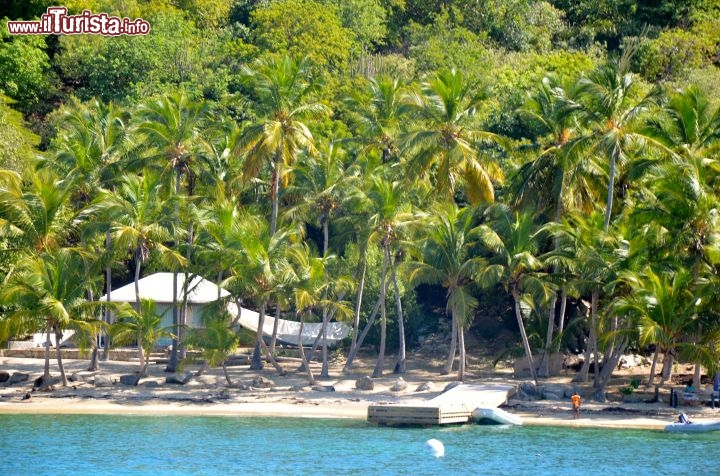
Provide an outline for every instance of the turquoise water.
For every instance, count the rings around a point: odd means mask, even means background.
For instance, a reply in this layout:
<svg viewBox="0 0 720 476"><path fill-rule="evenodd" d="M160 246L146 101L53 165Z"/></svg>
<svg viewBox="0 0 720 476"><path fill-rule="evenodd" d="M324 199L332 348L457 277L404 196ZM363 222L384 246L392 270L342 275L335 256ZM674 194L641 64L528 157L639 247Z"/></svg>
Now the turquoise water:
<svg viewBox="0 0 720 476"><path fill-rule="evenodd" d="M130 475L270 475L281 474L346 475L449 475L453 474L512 475L642 475L719 474L720 433L681 435L653 431L487 426L469 425L439 428L395 428L375 427L360 421L285 418L56 415L0 415L0 475L70 475L107 474ZM423 445L430 437L444 442L446 455L436 459Z"/></svg>

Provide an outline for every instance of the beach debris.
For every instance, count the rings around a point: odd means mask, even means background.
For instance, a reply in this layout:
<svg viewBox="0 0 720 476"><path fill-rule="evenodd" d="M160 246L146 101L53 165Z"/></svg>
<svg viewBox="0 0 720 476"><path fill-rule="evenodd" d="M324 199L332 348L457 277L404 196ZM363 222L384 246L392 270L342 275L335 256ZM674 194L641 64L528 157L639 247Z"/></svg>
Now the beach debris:
<svg viewBox="0 0 720 476"><path fill-rule="evenodd" d="M189 371L183 371L185 372L172 374L166 377L166 383L171 384L186 385L193 377L193 373Z"/></svg>
<svg viewBox="0 0 720 476"><path fill-rule="evenodd" d="M0 371L0 383L2 383L6 382L10 379L10 375L8 372L4 371Z"/></svg>
<svg viewBox="0 0 720 476"><path fill-rule="evenodd" d="M367 376L364 376L356 380L355 385L356 389L359 390L373 390L374 388L374 382L371 377Z"/></svg>
<svg viewBox="0 0 720 476"><path fill-rule="evenodd" d="M408 386L407 382L401 377L398 377L390 388L390 391L397 392L406 390Z"/></svg>
<svg viewBox="0 0 720 476"><path fill-rule="evenodd" d="M106 375L96 375L93 381L95 387L109 387L113 385L113 381L111 377Z"/></svg>
<svg viewBox="0 0 720 476"><path fill-rule="evenodd" d="M432 381L428 381L421 384L416 388L415 392L419 392L430 391L434 390L435 386L433 382Z"/></svg>
<svg viewBox="0 0 720 476"><path fill-rule="evenodd" d="M30 375L28 373L20 372L14 372L8 381L8 385L12 385L18 383L24 382L29 380Z"/></svg>
<svg viewBox="0 0 720 476"><path fill-rule="evenodd" d="M312 390L322 392L334 392L336 391L334 386L330 385L316 385L312 387Z"/></svg>
<svg viewBox="0 0 720 476"><path fill-rule="evenodd" d="M426 441L425 444L425 448L429 450L433 456L437 458L444 456L445 452L444 444L438 440L433 438Z"/></svg>
<svg viewBox="0 0 720 476"><path fill-rule="evenodd" d="M139 373L135 373L122 375L120 377L120 383L124 385L131 386L137 386L139 382L141 377Z"/></svg>
<svg viewBox="0 0 720 476"><path fill-rule="evenodd" d="M275 382L265 377L261 376L256 376L258 377L254 377L252 381L251 386L255 388L271 388L276 386Z"/></svg>

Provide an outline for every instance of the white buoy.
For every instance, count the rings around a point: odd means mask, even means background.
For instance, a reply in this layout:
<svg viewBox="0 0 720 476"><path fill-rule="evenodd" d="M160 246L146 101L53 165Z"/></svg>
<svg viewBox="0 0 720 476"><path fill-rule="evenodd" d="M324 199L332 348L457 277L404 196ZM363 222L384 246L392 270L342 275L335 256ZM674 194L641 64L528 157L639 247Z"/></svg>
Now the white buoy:
<svg viewBox="0 0 720 476"><path fill-rule="evenodd" d="M445 449L443 443L436 439L430 439L425 442L425 447L432 452L433 456L438 457L443 457L445 453Z"/></svg>

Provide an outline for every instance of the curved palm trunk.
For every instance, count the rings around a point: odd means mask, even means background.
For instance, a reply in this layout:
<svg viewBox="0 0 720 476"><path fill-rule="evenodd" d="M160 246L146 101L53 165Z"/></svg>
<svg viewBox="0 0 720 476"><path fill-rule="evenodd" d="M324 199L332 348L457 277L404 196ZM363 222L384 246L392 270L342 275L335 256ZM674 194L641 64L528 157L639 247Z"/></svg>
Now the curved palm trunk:
<svg viewBox="0 0 720 476"><path fill-rule="evenodd" d="M663 385L670 379L672 371L672 367L674 363L674 349L670 348L665 351L663 359L663 367L659 384L661 386Z"/></svg>
<svg viewBox="0 0 720 476"><path fill-rule="evenodd" d="M651 365L650 371L646 385L648 388L654 384L655 375L657 370L657 363L659 358L660 350L660 346L656 344Z"/></svg>
<svg viewBox="0 0 720 476"><path fill-rule="evenodd" d="M308 361L307 360L302 343L302 333L304 326L305 318L305 314L303 311L300 315L300 324L298 334L299 350L303 366L305 370L310 385L314 385L316 382Z"/></svg>
<svg viewBox="0 0 720 476"><path fill-rule="evenodd" d="M599 298L599 289L595 288L592 293L591 298L590 312L589 310L590 319L589 344L585 354L585 360L581 369L573 380L575 382L587 382L589 370L591 363L591 356L593 357L592 361L592 365L594 365L594 376L595 380L599 374L599 355L597 345L597 319L596 317Z"/></svg>
<svg viewBox="0 0 720 476"><path fill-rule="evenodd" d="M269 350L271 354L275 353L276 344L277 340L277 333L279 325L279 320L281 316L281 311L279 301L277 304L276 311L275 322L274 320L273 331L269 347Z"/></svg>
<svg viewBox="0 0 720 476"><path fill-rule="evenodd" d="M515 311L522 339L523 345L530 369L531 376L536 385L538 383L534 360L525 328L522 314L520 306L520 295L518 289L513 289L512 292L515 304Z"/></svg>
<svg viewBox="0 0 720 476"><path fill-rule="evenodd" d="M558 329L558 335L562 335L564 331L565 316L567 309L567 291L565 287L563 287L561 293L561 300L559 316ZM558 352L560 351L560 341L558 341L555 351Z"/></svg>
<svg viewBox="0 0 720 476"><path fill-rule="evenodd" d="M44 364L43 383L43 387L47 388L51 385L50 364L50 350L51 342L52 322L50 319L46 319L46 339L44 355L45 360Z"/></svg>
<svg viewBox="0 0 720 476"><path fill-rule="evenodd" d="M383 369L386 340L386 328L387 324L386 313L387 274L387 270L389 259L389 249L386 244L384 247L384 255L381 273L380 307L381 325L381 329L380 344L377 361L372 376L374 378L381 377L383 374Z"/></svg>
<svg viewBox="0 0 720 476"><path fill-rule="evenodd" d="M226 359L222 361L222 366L223 370L228 386L232 387L233 383L230 378L227 367L227 359Z"/></svg>
<svg viewBox="0 0 720 476"><path fill-rule="evenodd" d="M365 247L361 260L362 260L362 269L360 278L358 288L354 312L353 329L350 349L347 361L343 369L343 373L347 373L352 365L352 360L349 356L353 356L357 353L359 327L365 281L367 266L366 252L367 248Z"/></svg>
<svg viewBox="0 0 720 476"><path fill-rule="evenodd" d="M396 268L394 262L391 268L391 278L394 286L396 306L398 315L399 348L397 361L394 368L394 373L401 374L406 372L406 346L404 326L404 319L399 287L397 283Z"/></svg>

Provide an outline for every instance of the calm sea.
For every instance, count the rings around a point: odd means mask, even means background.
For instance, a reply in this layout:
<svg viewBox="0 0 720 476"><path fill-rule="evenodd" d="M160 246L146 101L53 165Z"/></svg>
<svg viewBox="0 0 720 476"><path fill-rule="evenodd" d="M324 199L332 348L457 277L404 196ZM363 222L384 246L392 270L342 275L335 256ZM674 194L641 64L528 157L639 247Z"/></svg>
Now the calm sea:
<svg viewBox="0 0 720 476"><path fill-rule="evenodd" d="M657 431L575 429L543 427L516 427L471 425L437 428L397 428L375 427L359 421L345 420L227 417L23 415L0 415L0 474L7 475L237 475L453 475L665 475L720 475L720 432L691 435L668 434ZM445 456L437 459L424 446L431 437L440 440L445 445Z"/></svg>

